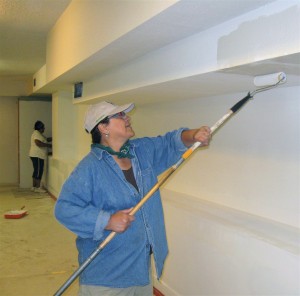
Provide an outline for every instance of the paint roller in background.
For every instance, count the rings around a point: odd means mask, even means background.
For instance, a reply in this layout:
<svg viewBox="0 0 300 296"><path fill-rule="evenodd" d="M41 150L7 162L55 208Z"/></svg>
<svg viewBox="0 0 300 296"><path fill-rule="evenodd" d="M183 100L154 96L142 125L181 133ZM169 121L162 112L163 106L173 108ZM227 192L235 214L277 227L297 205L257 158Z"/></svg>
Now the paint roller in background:
<svg viewBox="0 0 300 296"><path fill-rule="evenodd" d="M254 79L254 84L257 86L264 86L256 90L251 93L249 92L246 97L245 97L238 102L220 119L211 127L211 135L235 113L257 93L270 89L277 86L282 83L286 82L286 75L282 72L271 74L270 75L256 76ZM164 172L159 180L130 212L129 215L134 215L148 200L165 182L182 163L202 144L200 142L196 142L186 151L176 163ZM112 231L106 238L71 276L69 278L59 289L53 296L61 296L64 292L74 281L105 247L114 237L117 233Z"/></svg>

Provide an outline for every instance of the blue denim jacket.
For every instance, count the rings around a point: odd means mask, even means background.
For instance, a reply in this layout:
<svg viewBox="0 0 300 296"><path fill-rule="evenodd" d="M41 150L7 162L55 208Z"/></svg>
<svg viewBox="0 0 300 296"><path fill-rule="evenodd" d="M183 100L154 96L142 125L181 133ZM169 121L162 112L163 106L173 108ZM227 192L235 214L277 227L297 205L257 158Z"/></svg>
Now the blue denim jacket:
<svg viewBox="0 0 300 296"><path fill-rule="evenodd" d="M132 165L139 191L126 180L122 171L112 157L105 151L93 146L90 152L78 165L66 181L63 186L55 207L55 216L59 221L78 236L76 242L79 255L79 265L84 262L107 236L111 232L104 229L111 215L117 211L134 207L157 182L157 176L175 163L186 149L181 140L182 128L159 137L135 139L130 141L130 153L134 155ZM155 192L152 196L135 215L135 220L125 232L116 235L80 275L80 284L124 288L132 286L141 286L149 284L149 262L150 247L154 255L156 270L158 279L161 275L164 263L168 252L163 213L159 191Z"/></svg>

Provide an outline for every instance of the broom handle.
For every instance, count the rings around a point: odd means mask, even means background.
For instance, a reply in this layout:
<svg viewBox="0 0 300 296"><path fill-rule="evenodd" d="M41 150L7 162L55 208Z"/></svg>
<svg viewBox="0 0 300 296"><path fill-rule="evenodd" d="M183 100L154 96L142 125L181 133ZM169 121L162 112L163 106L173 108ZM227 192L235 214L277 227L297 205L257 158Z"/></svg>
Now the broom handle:
<svg viewBox="0 0 300 296"><path fill-rule="evenodd" d="M181 157L178 162L168 169L167 169L163 175L160 179L141 200L130 212L129 215L134 215L147 201L160 187L172 174L201 144L200 142L195 142ZM70 277L60 288L53 296L59 296L63 294L63 293L82 272L94 259L109 242L114 238L117 233L112 231L106 238L90 256L86 260ZM220 119L211 127L211 135L226 121L246 103L252 97L249 92L248 95L242 99L237 103Z"/></svg>

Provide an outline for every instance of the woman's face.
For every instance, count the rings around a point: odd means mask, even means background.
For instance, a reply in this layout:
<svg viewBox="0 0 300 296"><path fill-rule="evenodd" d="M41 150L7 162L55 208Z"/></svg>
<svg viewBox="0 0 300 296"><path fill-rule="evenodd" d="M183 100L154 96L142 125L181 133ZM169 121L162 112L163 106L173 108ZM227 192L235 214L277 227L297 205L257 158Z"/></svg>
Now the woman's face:
<svg viewBox="0 0 300 296"><path fill-rule="evenodd" d="M126 114L122 112L110 118L109 122L106 127L106 128L109 133L109 137L110 139L114 139L126 142L129 138L132 138L135 134L135 133L132 128L130 118L127 114Z"/></svg>

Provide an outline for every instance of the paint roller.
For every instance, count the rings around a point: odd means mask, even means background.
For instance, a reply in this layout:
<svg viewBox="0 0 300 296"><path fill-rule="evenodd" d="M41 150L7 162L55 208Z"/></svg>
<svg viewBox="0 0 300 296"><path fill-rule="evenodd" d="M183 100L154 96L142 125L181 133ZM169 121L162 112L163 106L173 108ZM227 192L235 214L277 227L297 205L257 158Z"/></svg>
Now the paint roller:
<svg viewBox="0 0 300 296"><path fill-rule="evenodd" d="M254 85L262 88L257 89L251 93L250 92L242 99L238 102L220 119L211 127L211 132L212 134L226 121L252 98L257 93L270 89L279 85L286 82L286 75L282 72L272 74L259 76L254 77ZM200 142L196 142L182 155L178 162L165 171L160 179L141 200L132 210L129 214L134 215L146 202L161 186L186 159L202 144ZM61 296L64 292L104 248L114 237L117 233L112 231L106 238L90 256L86 260L69 278L57 291L53 296Z"/></svg>
<svg viewBox="0 0 300 296"><path fill-rule="evenodd" d="M281 84L286 82L286 74L283 72L277 72L279 73L275 73L267 75L256 76L254 79L254 85L258 87L266 86L270 86L275 85L278 83L280 83Z"/></svg>

